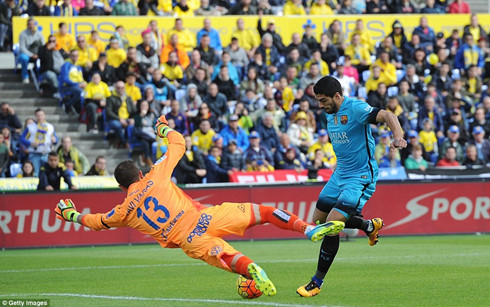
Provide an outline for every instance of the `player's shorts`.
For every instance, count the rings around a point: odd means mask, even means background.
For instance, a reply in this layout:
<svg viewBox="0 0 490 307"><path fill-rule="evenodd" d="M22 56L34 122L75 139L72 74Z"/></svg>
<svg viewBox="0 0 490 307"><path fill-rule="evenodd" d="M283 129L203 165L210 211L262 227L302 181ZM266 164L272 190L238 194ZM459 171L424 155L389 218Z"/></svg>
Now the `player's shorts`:
<svg viewBox="0 0 490 307"><path fill-rule="evenodd" d="M233 234L242 236L247 228L251 225L256 225L259 221L251 220L256 216L260 218L259 205L248 203L223 203L223 204L201 210L199 218L181 240L180 247L189 257L202 260L213 266L229 271L233 271L221 260L221 256L226 253L231 255L240 253L220 237Z"/></svg>
<svg viewBox="0 0 490 307"><path fill-rule="evenodd" d="M354 177L340 178L335 171L320 193L317 203L316 208L324 212L330 212L330 210L334 208L337 210L347 218L354 215L360 215L365 204L368 201L375 191L376 185L376 180L373 180L370 173L362 174Z"/></svg>

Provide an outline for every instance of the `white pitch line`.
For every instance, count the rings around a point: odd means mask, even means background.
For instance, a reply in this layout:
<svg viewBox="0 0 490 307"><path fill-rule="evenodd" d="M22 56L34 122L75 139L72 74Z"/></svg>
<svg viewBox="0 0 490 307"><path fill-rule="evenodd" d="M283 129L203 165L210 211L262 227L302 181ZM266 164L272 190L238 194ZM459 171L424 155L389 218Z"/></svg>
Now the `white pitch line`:
<svg viewBox="0 0 490 307"><path fill-rule="evenodd" d="M291 304L268 302L249 301L233 300L205 299L196 299L174 298L157 298L145 297L123 296L92 295L88 294L64 293L13 293L9 294L0 294L0 297L23 297L34 296L49 297L51 296L84 298L95 299L118 300L148 301L171 302L194 302L212 304L221 303L231 305L244 305L267 306L290 307L298 306L309 307L318 307L316 305Z"/></svg>
<svg viewBox="0 0 490 307"><path fill-rule="evenodd" d="M185 263L177 264L177 263L145 265L130 265L108 266L96 266L76 267L54 268L25 269L0 271L0 273L21 273L57 271L78 270L107 269L119 269L142 268L170 267L189 266L203 266L207 263L201 262L199 263ZM488 253L467 253L463 254L439 255L407 255L398 257L384 256L356 257L342 257L336 258L336 262L345 262L354 261L358 262L364 260L381 260L385 259L389 260L396 259L432 258L438 258L436 259L446 258L480 256L484 256ZM305 263L316 262L318 259L311 258L309 259L289 259L267 260L258 260L257 263Z"/></svg>

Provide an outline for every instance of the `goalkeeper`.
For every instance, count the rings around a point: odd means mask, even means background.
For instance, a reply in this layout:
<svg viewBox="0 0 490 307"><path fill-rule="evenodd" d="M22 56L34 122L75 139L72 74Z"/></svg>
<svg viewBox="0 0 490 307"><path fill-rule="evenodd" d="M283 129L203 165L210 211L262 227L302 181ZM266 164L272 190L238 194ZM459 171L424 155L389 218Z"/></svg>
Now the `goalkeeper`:
<svg viewBox="0 0 490 307"><path fill-rule="evenodd" d="M320 240L326 235L338 234L344 227L344 222L334 221L316 226L308 224L288 211L250 203L226 203L208 208L193 200L171 181L171 174L186 150L184 140L181 134L169 127L166 118L161 115L156 124L155 129L158 136L168 139L168 150L155 164L145 177L132 161L126 161L119 164L114 171L114 175L121 189L127 193L124 202L106 213L80 214L71 200L60 200L55 210L58 218L66 221L79 223L94 230L110 229L112 227L131 227L153 237L162 247L175 248L180 247L189 257L202 260L213 266L254 279L258 289L266 295L275 295L276 289L264 271L250 259L233 248L230 244L223 240L222 236L232 234L243 235L246 229L255 225L270 223L282 229L303 233L314 242Z"/></svg>

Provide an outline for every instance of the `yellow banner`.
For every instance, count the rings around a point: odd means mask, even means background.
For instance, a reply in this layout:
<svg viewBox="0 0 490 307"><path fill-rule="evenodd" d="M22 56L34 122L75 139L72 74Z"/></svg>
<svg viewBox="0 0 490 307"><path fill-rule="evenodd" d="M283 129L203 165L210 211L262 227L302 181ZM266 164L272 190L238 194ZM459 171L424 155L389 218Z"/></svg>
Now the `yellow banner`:
<svg viewBox="0 0 490 307"><path fill-rule="evenodd" d="M318 40L322 33L326 31L333 20L338 19L342 24L342 28L348 38L355 27L356 19L362 19L374 40L379 41L392 31L392 25L395 20L400 20L409 39L414 28L418 26L421 15L350 15L328 16L288 17L268 16L263 17L263 27L265 28L269 19L275 19L276 31L281 34L284 43L288 45L291 41L291 37L294 32L303 33L303 26L309 19L316 26L315 30ZM165 33L174 26L174 18L166 17L74 17L70 18L58 17L35 17L45 37L58 31L58 24L63 21L68 24L69 32L75 36L80 35L89 35L92 30L97 30L104 41L108 41L114 33L116 26L123 25L126 31L131 44L135 46L142 42L141 32L146 29L151 20L156 20L161 31ZM236 26L236 19L244 18L246 28L256 29L258 17L254 16L224 16L212 18L212 25L220 34L223 46L228 46ZM454 28L462 31L464 26L470 23L470 15L464 14L427 15L429 25L433 28L436 33L442 31L448 37ZM195 33L202 29L204 17L183 17L184 27ZM13 17L13 31L14 43L17 43L20 32L26 29L27 18ZM490 14L478 14L479 22L487 32L490 31Z"/></svg>
<svg viewBox="0 0 490 307"><path fill-rule="evenodd" d="M73 184L77 186L80 190L103 189L111 189L118 188L117 182L113 176L81 176L79 177L73 177L72 180ZM0 178L0 191L4 192L9 191L33 191L37 190L39 179L37 178ZM62 178L61 190L68 190L68 186L64 182Z"/></svg>

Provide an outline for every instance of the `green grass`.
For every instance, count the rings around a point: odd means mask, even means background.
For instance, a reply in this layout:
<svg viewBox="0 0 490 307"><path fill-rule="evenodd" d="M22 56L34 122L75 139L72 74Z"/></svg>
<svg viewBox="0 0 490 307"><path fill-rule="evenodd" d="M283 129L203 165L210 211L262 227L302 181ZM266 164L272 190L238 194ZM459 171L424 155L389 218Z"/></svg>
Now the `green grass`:
<svg viewBox="0 0 490 307"><path fill-rule="evenodd" d="M50 299L51 306L231 306L241 304L261 304L285 306L300 305L353 306L489 306L490 298L490 235L462 235L451 236L383 237L377 247L369 247L366 239L360 238L347 242L343 242L320 295L313 298L300 298L295 292L297 287L307 282L316 269L316 260L320 244L303 240L232 242L233 246L256 261L265 270L276 285L278 293L273 297L263 297L253 300L244 300L239 297L235 288L236 276L189 258L180 249L163 249L156 245L123 246L11 250L0 252L0 300L7 298Z"/></svg>

